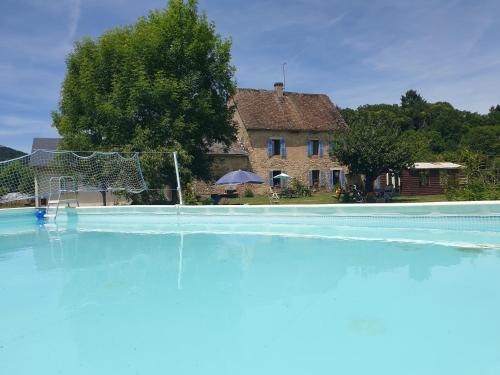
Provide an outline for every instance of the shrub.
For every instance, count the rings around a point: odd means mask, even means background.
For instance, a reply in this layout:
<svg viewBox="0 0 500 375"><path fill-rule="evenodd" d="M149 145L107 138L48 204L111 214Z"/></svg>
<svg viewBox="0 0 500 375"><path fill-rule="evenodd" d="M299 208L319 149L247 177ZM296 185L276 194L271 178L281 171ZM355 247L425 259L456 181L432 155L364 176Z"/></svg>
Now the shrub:
<svg viewBox="0 0 500 375"><path fill-rule="evenodd" d="M245 197L249 198L254 197L254 193L252 189L250 188L246 188L244 193L244 197Z"/></svg>
<svg viewBox="0 0 500 375"><path fill-rule="evenodd" d="M446 196L448 200L496 200L500 199L500 186L498 183L498 169L494 161L487 160L489 159L482 154L469 150L461 150L459 162L465 166L464 173L468 182L464 186L456 187L450 187L446 188Z"/></svg>
<svg viewBox="0 0 500 375"><path fill-rule="evenodd" d="M293 184L293 188L297 193L298 196L303 197L308 197L312 196L312 190L308 187L307 187L298 180L296 179L295 178L292 184Z"/></svg>

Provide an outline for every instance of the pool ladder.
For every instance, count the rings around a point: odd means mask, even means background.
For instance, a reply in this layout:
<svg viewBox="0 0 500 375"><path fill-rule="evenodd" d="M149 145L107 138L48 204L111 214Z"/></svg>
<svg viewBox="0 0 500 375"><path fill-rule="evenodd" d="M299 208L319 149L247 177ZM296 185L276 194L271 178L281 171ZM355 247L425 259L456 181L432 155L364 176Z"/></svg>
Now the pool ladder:
<svg viewBox="0 0 500 375"><path fill-rule="evenodd" d="M52 218L56 220L59 208L61 203L66 203L69 208L71 203L75 203L79 208L78 191L76 183L74 178L70 176L60 176L58 177L51 177L49 181L49 197L48 197L46 209L44 217L48 219ZM61 199L61 194L73 194L75 198L67 198ZM53 184L55 181L57 184L57 190L53 192ZM55 212L53 215L51 212L51 208L55 206ZM57 197L56 200L52 198Z"/></svg>

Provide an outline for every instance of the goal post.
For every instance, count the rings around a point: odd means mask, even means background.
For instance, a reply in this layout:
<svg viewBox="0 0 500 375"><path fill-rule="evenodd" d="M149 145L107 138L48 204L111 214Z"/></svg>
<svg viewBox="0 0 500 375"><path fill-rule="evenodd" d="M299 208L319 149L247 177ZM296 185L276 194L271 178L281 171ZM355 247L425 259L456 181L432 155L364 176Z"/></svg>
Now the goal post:
<svg viewBox="0 0 500 375"><path fill-rule="evenodd" d="M53 151L37 150L32 153L15 159L0 162L0 203L35 199L35 205L40 206L40 200L48 197L51 192L51 179L55 177L66 176L72 177L76 182L76 192L116 192L139 193L147 189L142 172L138 153L127 158L116 152L93 152L88 156L82 156L72 151Z"/></svg>
<svg viewBox="0 0 500 375"><path fill-rule="evenodd" d="M183 200L181 186L180 178L178 161L177 156L177 151L173 152L173 155L175 167L176 176L177 184L177 191L179 198L179 204L182 205L183 205Z"/></svg>

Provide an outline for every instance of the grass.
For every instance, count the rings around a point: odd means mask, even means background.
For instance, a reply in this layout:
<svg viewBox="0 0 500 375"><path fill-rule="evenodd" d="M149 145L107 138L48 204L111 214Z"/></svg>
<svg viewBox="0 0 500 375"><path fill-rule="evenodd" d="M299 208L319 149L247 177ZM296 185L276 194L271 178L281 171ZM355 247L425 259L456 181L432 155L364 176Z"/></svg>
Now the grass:
<svg viewBox="0 0 500 375"><path fill-rule="evenodd" d="M314 194L310 197L296 198L281 198L278 204L329 204L344 203L337 200L333 193L329 192L319 192ZM426 196L406 197L396 197L393 199L393 203L402 203L433 202L446 201L446 197L443 195L430 195ZM221 204L243 204L258 205L269 204L269 200L268 196L257 196L253 197L242 197L241 200L238 198L225 199Z"/></svg>
<svg viewBox="0 0 500 375"><path fill-rule="evenodd" d="M446 197L443 193L439 195L429 195L410 197L396 197L393 199L393 203L411 203L432 202L438 202L447 201Z"/></svg>

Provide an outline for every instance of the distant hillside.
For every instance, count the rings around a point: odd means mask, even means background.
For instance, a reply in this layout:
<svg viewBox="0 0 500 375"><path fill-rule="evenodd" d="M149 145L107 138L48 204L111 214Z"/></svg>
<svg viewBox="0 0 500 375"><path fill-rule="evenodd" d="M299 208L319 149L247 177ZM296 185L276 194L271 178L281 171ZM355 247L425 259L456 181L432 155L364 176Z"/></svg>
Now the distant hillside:
<svg viewBox="0 0 500 375"><path fill-rule="evenodd" d="M0 161L16 158L21 156L26 155L25 153L8 147L0 145Z"/></svg>

